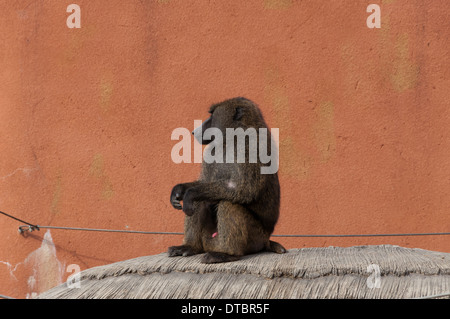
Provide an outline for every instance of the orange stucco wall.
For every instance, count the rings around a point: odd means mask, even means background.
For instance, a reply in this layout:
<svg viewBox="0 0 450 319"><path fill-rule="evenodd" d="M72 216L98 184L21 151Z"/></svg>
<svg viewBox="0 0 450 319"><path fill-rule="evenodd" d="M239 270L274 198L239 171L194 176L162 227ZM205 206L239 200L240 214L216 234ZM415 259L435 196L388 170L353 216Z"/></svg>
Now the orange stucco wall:
<svg viewBox="0 0 450 319"><path fill-rule="evenodd" d="M245 96L259 104L270 127L279 128L280 160L279 174L282 192L281 216L275 234L333 234L450 232L450 2L446 0L301 1L291 0L214 1L192 0L62 0L16 1L0 0L0 209L32 223L43 225L179 232L183 231L183 214L170 206L169 195L173 184L196 179L200 164L174 164L171 159L171 131L178 127L193 128L194 119L205 119L210 104L235 96ZM182 236L101 233L43 229L24 236L18 235L16 221L0 216L0 294L23 298L45 290L65 280L75 264L82 269L139 256L164 252L167 246L181 243ZM391 244L450 252L449 236L429 237L323 238L278 238L287 248L317 246L347 246L369 244ZM368 29L366 8L371 2L381 6L381 28ZM66 7L73 2L81 7L81 28L68 29Z"/></svg>

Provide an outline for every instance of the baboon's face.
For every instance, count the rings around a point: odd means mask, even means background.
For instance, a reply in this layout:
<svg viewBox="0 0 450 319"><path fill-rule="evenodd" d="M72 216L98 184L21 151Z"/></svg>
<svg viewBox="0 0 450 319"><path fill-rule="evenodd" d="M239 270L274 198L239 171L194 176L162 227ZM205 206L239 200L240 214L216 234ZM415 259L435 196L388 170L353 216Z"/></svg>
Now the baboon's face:
<svg viewBox="0 0 450 319"><path fill-rule="evenodd" d="M214 140L212 139L205 139L203 138L205 130L206 130L211 127L212 121L212 116L210 116L207 120L203 122L201 126L197 127L192 133L197 141L202 144L205 145L206 145L212 142Z"/></svg>
<svg viewBox="0 0 450 319"><path fill-rule="evenodd" d="M245 128L252 127L258 128L263 122L259 110L252 104L250 104L248 100L238 99L232 99L212 106L209 111L211 115L207 120L203 122L201 126L195 129L192 133L197 140L204 145L211 143L214 139L214 136L210 139L204 138L204 132L210 128L216 128L220 130L225 137L226 128L236 128L241 127Z"/></svg>
<svg viewBox="0 0 450 319"><path fill-rule="evenodd" d="M211 114L209 118L203 122L201 126L195 129L192 133L197 140L204 145L211 143L215 138L207 139L204 137L204 133L207 129L212 128L216 128L220 130L224 135L227 128L234 128L239 127L239 121L241 120L243 112L243 108L239 106L235 107L229 105L223 104L225 105L220 105L211 109L209 112Z"/></svg>

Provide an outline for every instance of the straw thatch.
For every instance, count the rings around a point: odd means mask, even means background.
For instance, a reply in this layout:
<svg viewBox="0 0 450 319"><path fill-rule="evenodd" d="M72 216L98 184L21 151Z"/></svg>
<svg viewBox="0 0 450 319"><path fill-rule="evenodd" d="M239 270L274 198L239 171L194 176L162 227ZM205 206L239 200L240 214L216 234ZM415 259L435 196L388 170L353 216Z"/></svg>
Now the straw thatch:
<svg viewBox="0 0 450 319"><path fill-rule="evenodd" d="M42 294L38 298L244 298L410 298L428 296L450 292L450 254L417 249L410 249L397 246L383 245L379 246L338 247L291 249L285 254L264 253L246 256L241 260L234 262L208 265L200 263L201 255L189 257L177 257L169 258L166 253L136 258L86 270L81 273L80 288L67 288L65 283ZM368 280L374 283L375 272L368 271L368 265L377 264L380 271L380 288L369 288Z"/></svg>

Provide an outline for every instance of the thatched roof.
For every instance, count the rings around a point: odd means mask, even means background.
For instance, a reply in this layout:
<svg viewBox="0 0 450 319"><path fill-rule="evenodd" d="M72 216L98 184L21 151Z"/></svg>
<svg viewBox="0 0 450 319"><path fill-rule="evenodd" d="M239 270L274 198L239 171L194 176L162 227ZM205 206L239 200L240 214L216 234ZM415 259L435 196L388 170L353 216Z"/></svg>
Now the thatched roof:
<svg viewBox="0 0 450 319"><path fill-rule="evenodd" d="M388 245L377 246L339 247L292 249L285 254L264 253L246 256L242 260L220 264L200 264L201 255L189 257L168 257L166 253L136 258L86 270L81 273L81 287L69 289L63 284L40 295L39 298L244 298L414 298L450 292L450 254ZM367 280L375 283L375 271L367 271L370 264L378 264L380 272L380 288L368 288Z"/></svg>

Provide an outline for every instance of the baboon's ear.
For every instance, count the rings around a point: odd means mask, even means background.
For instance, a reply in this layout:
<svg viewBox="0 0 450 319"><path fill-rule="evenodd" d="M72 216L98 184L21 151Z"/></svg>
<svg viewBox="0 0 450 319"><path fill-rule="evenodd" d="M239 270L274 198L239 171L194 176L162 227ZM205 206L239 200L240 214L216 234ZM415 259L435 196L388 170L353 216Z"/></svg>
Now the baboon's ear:
<svg viewBox="0 0 450 319"><path fill-rule="evenodd" d="M243 116L244 111L242 107L236 107L235 113L233 119L233 120L237 121L241 120L241 119Z"/></svg>

